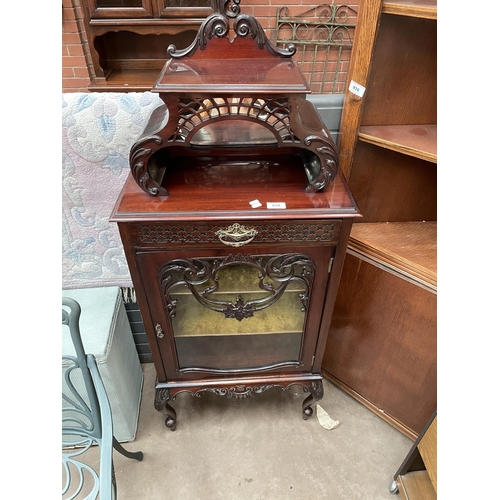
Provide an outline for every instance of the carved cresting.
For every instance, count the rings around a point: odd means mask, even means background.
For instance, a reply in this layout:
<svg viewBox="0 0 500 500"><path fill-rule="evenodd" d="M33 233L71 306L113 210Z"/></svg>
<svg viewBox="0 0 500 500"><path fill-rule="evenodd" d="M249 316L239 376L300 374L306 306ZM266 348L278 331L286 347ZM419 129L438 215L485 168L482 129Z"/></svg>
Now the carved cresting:
<svg viewBox="0 0 500 500"><path fill-rule="evenodd" d="M311 287L314 281L316 265L309 257L299 254L287 254L275 256L255 256L238 254L234 255L230 254L225 257L201 259L177 259L169 262L160 269L158 277L167 312L171 318L175 318L178 301L171 296L172 288L180 286L186 286L197 301L205 307L213 311L221 313L227 318L233 318L239 321L253 316L256 311L262 310L276 303L292 283L300 282L303 286L298 294L302 313L307 311ZM258 288L267 292L266 296L245 302L241 295L236 295L234 302L217 300L212 295L220 289L219 276L220 270L240 264L249 265L258 271Z"/></svg>
<svg viewBox="0 0 500 500"><path fill-rule="evenodd" d="M272 97L259 90L260 96L245 89L245 81L238 82L238 86L229 93L222 82L219 90L216 86L209 91L187 93L183 91L184 85L167 84L168 91L162 91L165 86L161 77L152 91L159 91L165 105L157 108L146 126L142 135L130 150L130 165L133 177L142 190L153 196L167 196L169 193L165 184L169 164L174 156L182 156L182 148L190 149L189 154L209 155L215 144L220 148L226 148L229 156L234 148L251 152L253 146L259 145L259 139L236 146L229 141L222 144L207 142L200 144L198 131L209 138L212 125L218 127L217 122L226 121L228 128L234 128L241 121L252 122L253 131L261 130L267 141L272 141L273 147L296 151L292 155L300 156L303 163L308 183L305 189L309 193L322 190L335 178L338 168L338 156L335 144L328 130L319 117L313 105L304 98L308 88L304 81L292 92L285 81L274 84ZM240 55L237 40L252 39L258 50L252 52L254 61L271 60L271 65L264 64L261 71L270 71L285 64L287 71L299 72L291 58L297 49L291 43L285 48L278 48L267 37L260 23L252 16L240 13L240 1L214 0L215 13L205 19L191 45L179 51L173 44L166 49L171 59L166 64L164 79L168 81L176 75L192 75L196 82L200 81L194 61L204 60L199 51L213 52L222 49L209 45L212 38L227 39L228 49ZM229 40L230 20L233 24L234 38ZM212 53L207 61L219 60ZM220 59L224 63L225 54L221 52ZM245 65L244 58L235 58ZM164 150L161 155L155 155L160 150ZM283 90L276 92L280 85ZM275 64L272 57L278 58Z"/></svg>
<svg viewBox="0 0 500 500"><path fill-rule="evenodd" d="M217 13L208 17L202 24L195 39L190 46L182 50L177 50L175 45L171 44L167 50L169 56L176 59L192 55L198 48L204 50L209 40L214 37L222 38L228 35L230 26L229 21L223 13ZM259 48L268 50L272 55L284 57L292 57L296 51L294 44L289 44L287 48L283 49L277 47L270 42L259 22L252 16L245 14L241 14L234 20L233 27L236 37L244 37L248 36L254 39Z"/></svg>

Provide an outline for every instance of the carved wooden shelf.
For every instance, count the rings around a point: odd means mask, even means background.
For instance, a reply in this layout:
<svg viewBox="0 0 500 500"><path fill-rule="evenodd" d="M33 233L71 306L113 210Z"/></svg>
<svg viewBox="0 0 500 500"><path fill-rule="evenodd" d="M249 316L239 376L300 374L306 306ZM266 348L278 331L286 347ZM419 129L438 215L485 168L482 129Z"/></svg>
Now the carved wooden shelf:
<svg viewBox="0 0 500 500"><path fill-rule="evenodd" d="M358 137L362 141L418 158L435 163L437 163L437 125L387 125L383 126L360 126Z"/></svg>
<svg viewBox="0 0 500 500"><path fill-rule="evenodd" d="M167 61L151 91L159 93L166 106L154 110L141 136L129 152L133 178L146 193L156 196L168 196L168 177L170 172L184 157L197 158L239 159L250 163L274 155L288 155L290 163L301 163L306 176L305 190L313 193L325 188L335 178L338 167L338 154L332 137L313 106L306 98L310 90L296 62L291 58L295 51L293 44L283 49L275 47L267 38L260 24L251 16L241 14L232 15L234 38L229 39L230 25L229 18L220 13L213 14L203 22L195 39L186 49L178 50L172 45L167 48L171 59Z"/></svg>

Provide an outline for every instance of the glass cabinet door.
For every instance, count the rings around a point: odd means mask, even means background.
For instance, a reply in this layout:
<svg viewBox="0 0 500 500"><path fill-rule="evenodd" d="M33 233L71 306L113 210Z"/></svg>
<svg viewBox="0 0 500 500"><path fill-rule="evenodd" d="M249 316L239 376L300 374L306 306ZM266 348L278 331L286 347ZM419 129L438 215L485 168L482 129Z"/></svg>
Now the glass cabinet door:
<svg viewBox="0 0 500 500"><path fill-rule="evenodd" d="M176 18L180 17L185 18L205 18L213 13L211 6L211 0L151 0L156 3L157 17L165 17Z"/></svg>
<svg viewBox="0 0 500 500"><path fill-rule="evenodd" d="M98 8L111 8L132 7L142 7L142 0L95 0L96 6Z"/></svg>
<svg viewBox="0 0 500 500"><path fill-rule="evenodd" d="M148 18L153 17L152 1L156 0L87 0L91 17L96 19L101 18L107 19L118 18Z"/></svg>
<svg viewBox="0 0 500 500"><path fill-rule="evenodd" d="M241 254L211 257L180 258L169 260L160 267L156 276L161 304L169 336L175 347L173 355L179 372L207 371L217 373L244 371L258 371L280 367L298 368L302 363L305 330L309 309L309 303L315 280L316 264L309 256L297 253L275 255L245 255Z"/></svg>

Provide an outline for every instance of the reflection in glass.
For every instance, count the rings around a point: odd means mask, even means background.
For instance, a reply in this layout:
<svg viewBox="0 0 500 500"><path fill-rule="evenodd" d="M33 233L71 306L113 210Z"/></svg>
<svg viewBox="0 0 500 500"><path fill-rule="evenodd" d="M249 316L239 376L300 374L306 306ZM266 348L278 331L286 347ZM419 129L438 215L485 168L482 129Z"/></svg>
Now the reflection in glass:
<svg viewBox="0 0 500 500"><path fill-rule="evenodd" d="M165 0L165 6L168 7L211 7L211 0Z"/></svg>
<svg viewBox="0 0 500 500"><path fill-rule="evenodd" d="M212 145L227 146L239 146L264 144L266 145L277 144L276 136L269 129L258 123L240 120L231 120L229 127L227 121L209 123L194 134L191 140L191 145L204 146Z"/></svg>
<svg viewBox="0 0 500 500"><path fill-rule="evenodd" d="M127 7L125 8L134 7L142 7L144 1L140 0L96 0L97 8L118 8Z"/></svg>

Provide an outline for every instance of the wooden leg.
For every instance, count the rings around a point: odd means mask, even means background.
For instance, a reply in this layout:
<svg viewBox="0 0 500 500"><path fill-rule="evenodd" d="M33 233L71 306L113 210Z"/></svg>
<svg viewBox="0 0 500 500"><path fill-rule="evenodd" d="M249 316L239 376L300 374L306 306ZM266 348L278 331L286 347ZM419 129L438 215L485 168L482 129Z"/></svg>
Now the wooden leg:
<svg viewBox="0 0 500 500"><path fill-rule="evenodd" d="M175 432L177 421L177 416L175 410L167 403L170 399L170 394L168 389L156 389L155 399L154 404L156 410L159 411L165 410L166 416L165 423L166 427Z"/></svg>
<svg viewBox="0 0 500 500"><path fill-rule="evenodd" d="M311 405L313 401L318 401L322 399L323 395L323 389L322 380L317 380L319 381L314 381L309 384L308 388L304 388L304 390L310 392L309 396L303 401L302 405L303 419L306 420L314 413Z"/></svg>

